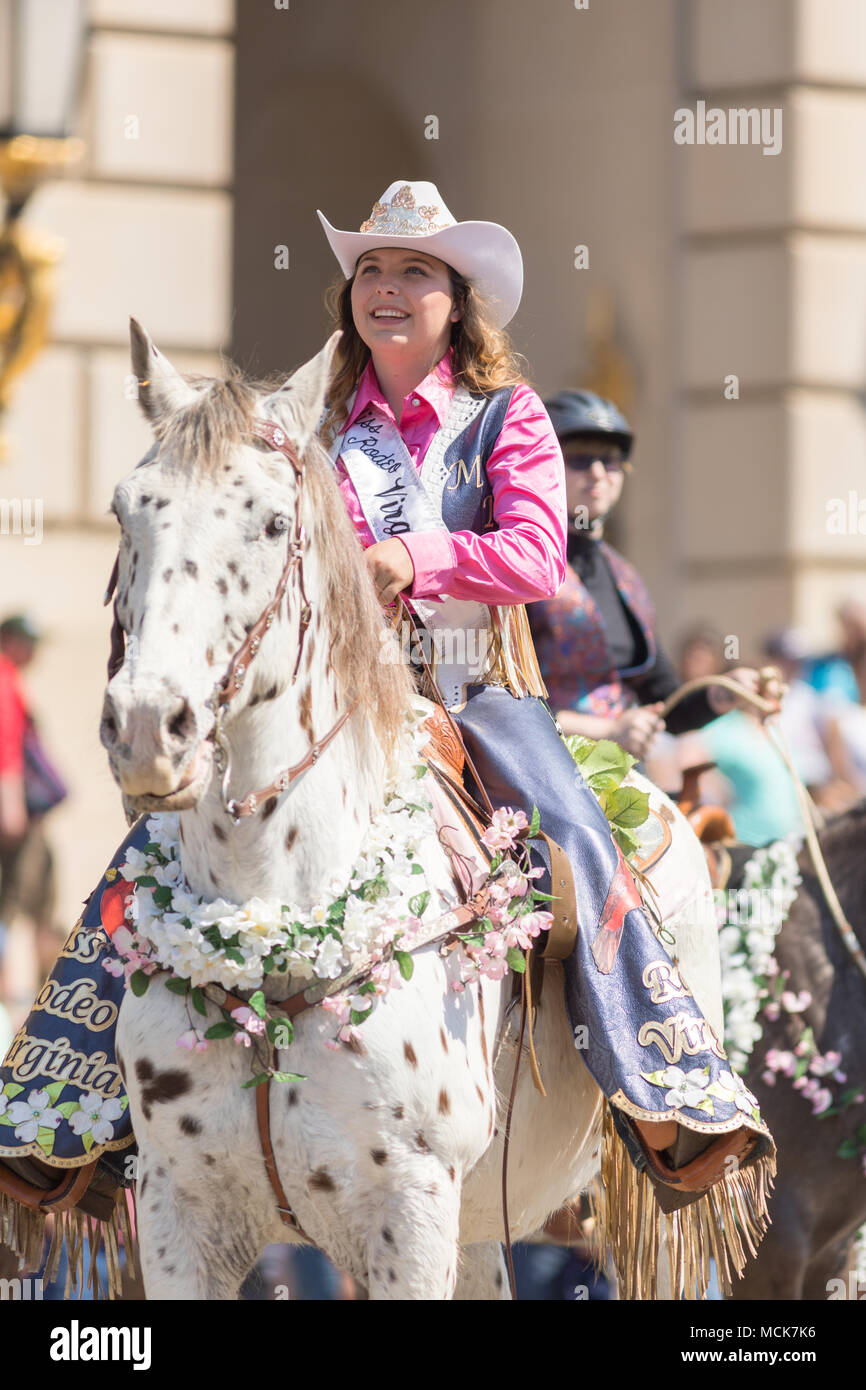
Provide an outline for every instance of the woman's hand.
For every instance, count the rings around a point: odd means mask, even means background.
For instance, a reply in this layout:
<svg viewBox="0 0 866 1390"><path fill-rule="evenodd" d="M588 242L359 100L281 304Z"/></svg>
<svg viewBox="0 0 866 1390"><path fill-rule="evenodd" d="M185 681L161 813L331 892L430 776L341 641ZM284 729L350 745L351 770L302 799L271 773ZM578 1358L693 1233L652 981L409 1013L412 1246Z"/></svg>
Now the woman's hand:
<svg viewBox="0 0 866 1390"><path fill-rule="evenodd" d="M612 731L609 736L634 756L641 760L645 756L656 735L664 729L665 724L660 712L663 707L663 701L648 705L629 709L614 719Z"/></svg>
<svg viewBox="0 0 866 1390"><path fill-rule="evenodd" d="M780 705L785 688L781 681L778 671L771 671L771 667L761 671L753 668L736 668L727 673L728 677L746 688L750 692ZM756 708L753 703L743 696L739 696L725 687L711 686L707 688L707 700L714 712L720 715L737 708L756 713Z"/></svg>
<svg viewBox="0 0 866 1390"><path fill-rule="evenodd" d="M365 559L376 589L377 598L384 605L389 604L402 592L410 589L414 581L414 566L408 550L397 537L375 543L365 550Z"/></svg>

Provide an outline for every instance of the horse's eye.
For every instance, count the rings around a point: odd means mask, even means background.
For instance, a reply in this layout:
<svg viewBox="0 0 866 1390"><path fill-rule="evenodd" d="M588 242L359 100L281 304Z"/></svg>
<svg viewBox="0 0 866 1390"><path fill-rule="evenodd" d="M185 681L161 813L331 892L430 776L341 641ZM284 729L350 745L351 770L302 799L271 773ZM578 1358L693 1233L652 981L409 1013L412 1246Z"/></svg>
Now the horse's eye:
<svg viewBox="0 0 866 1390"><path fill-rule="evenodd" d="M289 525L289 519L284 513L276 513L266 525L263 530L265 534L272 537L285 533Z"/></svg>

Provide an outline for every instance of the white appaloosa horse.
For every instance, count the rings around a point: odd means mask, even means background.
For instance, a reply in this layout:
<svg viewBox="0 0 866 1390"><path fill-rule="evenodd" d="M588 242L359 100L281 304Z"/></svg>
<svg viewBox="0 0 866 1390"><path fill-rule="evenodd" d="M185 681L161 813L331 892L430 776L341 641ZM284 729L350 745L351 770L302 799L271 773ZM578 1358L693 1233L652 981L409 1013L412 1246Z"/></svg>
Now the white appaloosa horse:
<svg viewBox="0 0 866 1390"><path fill-rule="evenodd" d="M240 903L255 897L312 907L328 882L347 879L371 819L382 805L389 751L399 737L412 694L407 667L382 659L382 618L354 531L316 436L335 338L277 392L242 382L183 379L133 320L132 363L157 444L116 489L112 506L122 528L116 613L127 635L125 659L107 687L101 735L129 811L180 811L183 873L192 892ZM508 1298L501 1248L502 1095L508 1091L516 1045L509 982L485 979L458 995L449 989L454 963L429 946L416 953L413 979L383 1000L364 1024L356 1048L326 1049L335 1018L314 1007L296 1019L294 1044L279 1054L279 1065L307 1076L300 1085L272 1085L271 1129L277 1166L288 1201L307 1234L377 1299ZM179 1051L175 1040L189 1027L185 1003L156 980L142 998L126 993L117 1038L139 1149L138 1226L148 1298L231 1299L266 1243L291 1239L279 1217L260 1146L247 1052L222 1042L199 1054ZM509 1164L509 1204L513 1238L532 1233L598 1171L602 1098L573 1044L562 1001L560 967L553 965L534 1033L549 1098L539 1096L524 1065L516 1095ZM225 728L235 797L269 784L280 769L302 758L356 698L358 707L309 771L256 815L233 825L225 813L213 760L211 691L278 588L297 499L303 524L303 582L313 615L294 684L302 600L296 571L277 617L228 712ZM683 843L683 873L698 899L708 887L701 848L672 808ZM285 457L254 436L257 418L281 425L303 462L302 484ZM437 842L430 846L435 883L443 904L458 901L448 859ZM699 998L716 989L711 968Z"/></svg>

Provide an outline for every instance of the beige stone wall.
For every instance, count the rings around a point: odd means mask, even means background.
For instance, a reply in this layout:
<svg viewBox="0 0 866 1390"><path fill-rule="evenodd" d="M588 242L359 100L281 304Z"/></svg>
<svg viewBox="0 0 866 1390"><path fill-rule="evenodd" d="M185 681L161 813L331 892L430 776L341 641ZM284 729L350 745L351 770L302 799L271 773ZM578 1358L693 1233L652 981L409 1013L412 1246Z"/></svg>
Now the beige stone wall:
<svg viewBox="0 0 866 1390"><path fill-rule="evenodd" d="M86 142L87 156L70 177L44 186L33 198L25 215L30 226L63 239L51 345L21 380L4 429L9 451L0 471L0 497L43 499L45 531L40 545L25 544L23 536L0 535L0 609L30 611L48 633L29 678L33 702L74 795L51 818L60 867L61 917L71 922L126 827L98 734L111 615L100 603L116 549L116 527L106 510L115 484L149 447L150 435L128 390L128 319L134 314L183 370L217 372L230 339L233 154L234 7L230 0L93 0L80 131Z"/></svg>
<svg viewBox="0 0 866 1390"><path fill-rule="evenodd" d="M807 629L816 645L829 646L834 639L832 611L839 598L852 591L866 596L866 550L862 533L832 534L827 525L832 500L861 489L866 438L866 187L860 173L866 159L866 11L860 0L734 0L697 0L691 11L682 104L724 108L782 108L782 153L768 156L752 145L678 147L683 213L682 447L677 456L679 611L684 618L715 614L725 632L739 635L744 655L770 626L792 620ZM739 376L739 399L725 400L723 382L729 372Z"/></svg>

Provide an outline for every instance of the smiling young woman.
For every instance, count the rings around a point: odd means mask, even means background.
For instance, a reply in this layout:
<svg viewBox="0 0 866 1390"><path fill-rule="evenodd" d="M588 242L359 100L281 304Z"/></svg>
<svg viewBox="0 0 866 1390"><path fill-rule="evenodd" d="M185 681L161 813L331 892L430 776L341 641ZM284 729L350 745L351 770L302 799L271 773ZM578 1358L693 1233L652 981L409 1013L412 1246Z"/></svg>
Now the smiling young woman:
<svg viewBox="0 0 866 1390"><path fill-rule="evenodd" d="M344 276L325 296L336 326L342 330L320 432L382 604L401 595L432 642L436 680L493 804L540 811L541 827L566 850L573 866L579 925L576 947L565 964L566 1005L575 1035L590 1038L582 1058L609 1099L614 1123L638 1169L648 1168L653 1181L688 1190L692 1162L701 1164L701 1191L724 1177L724 1156L736 1150L740 1166L763 1156L771 1145L762 1122L747 1117L720 1081L715 1100L690 1106L659 1086L660 1049L638 1040L652 1023L672 1027L672 1015L692 1028L688 1066L715 1080L725 1056L688 990L656 1000L642 983L651 964L664 955L601 808L578 773L548 705L523 605L555 596L566 574L568 498L562 452L547 411L523 376L505 330L520 301L523 275L520 249L508 230L492 222L456 222L433 184L397 181L386 190L358 232L340 231L318 213ZM480 637L481 660L467 658L465 637Z"/></svg>

